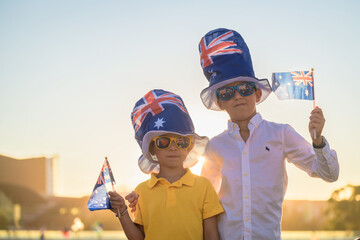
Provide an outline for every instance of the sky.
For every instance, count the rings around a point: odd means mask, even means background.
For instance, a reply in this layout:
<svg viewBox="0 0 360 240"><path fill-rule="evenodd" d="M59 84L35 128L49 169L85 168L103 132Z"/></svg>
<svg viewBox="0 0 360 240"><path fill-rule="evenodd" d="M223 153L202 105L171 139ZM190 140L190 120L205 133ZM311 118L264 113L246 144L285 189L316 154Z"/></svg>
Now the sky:
<svg viewBox="0 0 360 240"><path fill-rule="evenodd" d="M182 97L194 122L196 132L200 135L212 137L226 129L228 117L226 113L208 110L203 106L199 94L209 84L201 71L198 42L208 31L222 27L235 30L241 34L250 49L256 77L271 79L271 73L314 69L316 105L323 109L326 121L323 133L332 148L336 150L340 166L340 176L336 183L327 183L320 179L312 178L291 164L287 164L289 183L285 199L327 200L333 191L348 184L359 185L360 154L357 150L358 144L360 114L359 101L360 77L356 72L359 67L360 43L360 2L355 0L333 1L206 1L110 1L78 0L48 1L0 0L0 154L18 159L43 156L56 158L57 164L55 194L63 196L90 196L106 155L109 160L119 189L131 189L150 177L140 171L137 164L141 151L135 140L130 115L135 103L151 89L163 89L177 93ZM314 103L304 100L279 100L272 93L266 101L257 106L257 111L268 121L291 124L306 140L311 141L307 123ZM199 173L200 163L192 170Z"/></svg>

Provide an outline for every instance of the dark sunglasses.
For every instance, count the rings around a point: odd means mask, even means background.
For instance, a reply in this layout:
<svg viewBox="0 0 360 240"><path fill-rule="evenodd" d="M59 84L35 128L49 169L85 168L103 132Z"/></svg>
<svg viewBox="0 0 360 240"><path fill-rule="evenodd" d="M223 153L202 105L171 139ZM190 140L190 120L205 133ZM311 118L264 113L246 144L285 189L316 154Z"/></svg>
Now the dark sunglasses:
<svg viewBox="0 0 360 240"><path fill-rule="evenodd" d="M160 137L155 137L152 139L155 143L155 145L158 149L163 150L168 149L170 146L172 141L174 141L179 149L187 149L190 147L191 139L190 137L184 136L175 137L159 136Z"/></svg>
<svg viewBox="0 0 360 240"><path fill-rule="evenodd" d="M245 83L241 83L235 86L227 87L223 87L216 90L217 95L218 97L221 101L225 101L229 100L234 96L235 92L235 90L237 90L241 96L248 96L254 93L255 87L255 83L253 82L243 82Z"/></svg>

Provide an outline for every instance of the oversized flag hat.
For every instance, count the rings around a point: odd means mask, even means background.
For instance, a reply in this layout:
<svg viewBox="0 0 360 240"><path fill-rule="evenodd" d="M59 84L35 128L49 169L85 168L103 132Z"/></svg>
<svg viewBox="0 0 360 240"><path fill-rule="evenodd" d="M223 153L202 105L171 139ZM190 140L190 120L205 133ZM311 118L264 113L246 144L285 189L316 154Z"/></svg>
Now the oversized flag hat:
<svg viewBox="0 0 360 240"><path fill-rule="evenodd" d="M216 110L221 110L217 103L216 90L223 86L237 81L254 82L257 88L262 90L262 95L259 103L265 100L271 92L271 87L267 79L259 79L255 77L250 52L245 42L239 33L233 30L222 28L209 31L200 41L199 46L201 64L204 73L210 85L202 91L200 95L204 105L209 109Z"/></svg>
<svg viewBox="0 0 360 240"><path fill-rule="evenodd" d="M141 170L145 173L159 172L160 167L157 161L156 156L152 156L149 151L149 146L153 137L159 136L164 134L171 133L188 136L192 136L194 141L194 146L187 156L184 162L184 168L191 167L197 163L199 158L204 152L208 139L207 137L201 137L194 132L194 126L192 121L181 97L173 93L159 89L155 89L150 91L136 103L131 115L132 122L135 133L135 138L142 150L142 154L138 160L138 164Z"/></svg>

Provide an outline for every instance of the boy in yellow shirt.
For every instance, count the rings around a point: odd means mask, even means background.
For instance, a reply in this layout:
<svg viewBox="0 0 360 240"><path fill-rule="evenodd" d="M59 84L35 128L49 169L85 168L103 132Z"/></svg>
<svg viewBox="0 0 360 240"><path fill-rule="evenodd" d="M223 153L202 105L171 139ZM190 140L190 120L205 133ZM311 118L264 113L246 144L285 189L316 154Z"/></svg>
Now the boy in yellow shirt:
<svg viewBox="0 0 360 240"><path fill-rule="evenodd" d="M142 150L142 155L138 161L140 169L145 173L151 173L150 179L138 185L134 191L139 195L133 222L128 213L124 198L115 192L109 192L111 205L118 218L128 239L154 239L159 240L194 239L219 240L217 228L216 216L223 211L214 188L208 179L192 174L188 168L196 164L208 141L208 137L201 137L195 133L193 123L181 98L177 94L157 89L149 92L137 102L131 115L136 138Z"/></svg>

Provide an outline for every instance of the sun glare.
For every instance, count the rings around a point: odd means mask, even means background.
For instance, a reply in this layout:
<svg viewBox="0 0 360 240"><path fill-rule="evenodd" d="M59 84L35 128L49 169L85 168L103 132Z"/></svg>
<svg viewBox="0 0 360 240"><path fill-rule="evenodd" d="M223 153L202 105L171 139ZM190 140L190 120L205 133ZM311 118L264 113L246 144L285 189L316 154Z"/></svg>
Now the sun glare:
<svg viewBox="0 0 360 240"><path fill-rule="evenodd" d="M201 173L202 166L205 159L202 155L201 157L200 155L198 163L194 166L190 168L192 173L197 174L195 175L200 175Z"/></svg>

